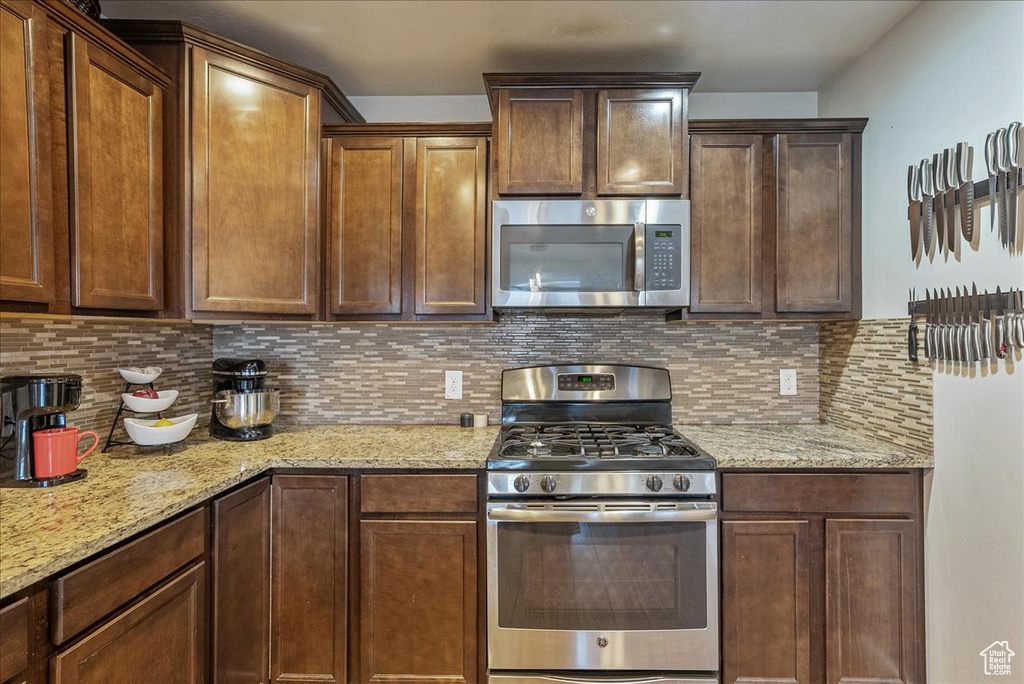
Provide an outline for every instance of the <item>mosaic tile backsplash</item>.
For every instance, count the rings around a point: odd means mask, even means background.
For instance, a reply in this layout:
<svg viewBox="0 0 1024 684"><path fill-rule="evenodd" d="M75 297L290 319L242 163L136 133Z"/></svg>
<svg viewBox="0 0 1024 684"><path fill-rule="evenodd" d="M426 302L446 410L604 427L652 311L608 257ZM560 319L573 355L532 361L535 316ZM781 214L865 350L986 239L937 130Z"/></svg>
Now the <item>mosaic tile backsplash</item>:
<svg viewBox="0 0 1024 684"><path fill-rule="evenodd" d="M213 331L208 327L179 323L72 320L11 319L0 320L0 375L19 374L69 373L82 375L84 383L81 407L67 416L69 425L96 430L104 441L116 413L125 384L117 371L118 367L139 366L159 366L164 371L155 383L156 389L178 389L179 396L166 415L175 416L198 412L202 424L207 424L211 386L209 370L213 346ZM128 438L121 429L119 438Z"/></svg>
<svg viewBox="0 0 1024 684"><path fill-rule="evenodd" d="M933 428L932 371L927 365L908 362L906 355L907 319L884 319L846 322L830 322L821 324L820 398L821 420L863 435L884 440L923 454L931 454L933 449Z"/></svg>
<svg viewBox="0 0 1024 684"><path fill-rule="evenodd" d="M270 381L282 389L282 418L295 423L456 423L461 412L487 412L495 422L500 412L500 370L511 367L582 361L663 366L671 369L674 394L673 407L677 423L817 423L819 419L818 392L818 324L768 324L731 322L667 324L661 314L649 312L610 316L511 314L492 325L286 324L249 324L215 327L213 334L214 356L262 357L270 367ZM463 400L443 399L444 370L463 370ZM778 396L779 368L797 369L798 396Z"/></svg>

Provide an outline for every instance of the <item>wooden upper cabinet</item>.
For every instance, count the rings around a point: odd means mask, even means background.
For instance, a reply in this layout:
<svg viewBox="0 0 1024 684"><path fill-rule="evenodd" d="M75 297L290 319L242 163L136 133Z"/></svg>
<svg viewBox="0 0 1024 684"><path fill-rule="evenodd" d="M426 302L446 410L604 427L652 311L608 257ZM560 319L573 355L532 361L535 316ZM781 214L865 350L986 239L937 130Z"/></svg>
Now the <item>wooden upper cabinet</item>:
<svg viewBox="0 0 1024 684"><path fill-rule="evenodd" d="M335 314L377 314L400 313L402 304L402 205L403 139L398 137L348 137L332 139L330 150L328 228L328 274L331 312Z"/></svg>
<svg viewBox="0 0 1024 684"><path fill-rule="evenodd" d="M694 134L690 146L691 180L691 312L762 312L762 172L763 150L762 137L758 135L737 135Z"/></svg>
<svg viewBox="0 0 1024 684"><path fill-rule="evenodd" d="M487 142L486 138L421 138L416 141L416 154L413 207L415 218L415 314L484 314L485 308L486 178Z"/></svg>
<svg viewBox="0 0 1024 684"><path fill-rule="evenodd" d="M838 519L825 522L826 556L826 655L828 684L847 682L912 684L921 680L918 670L918 642L922 636L918 618L918 578L915 522L908 520L846 520Z"/></svg>
<svg viewBox="0 0 1024 684"><path fill-rule="evenodd" d="M45 17L39 8L28 2L4 0L0 6L0 166L0 300L48 303L55 300L54 248L50 148L50 87L47 75L48 63L46 47Z"/></svg>
<svg viewBox="0 0 1024 684"><path fill-rule="evenodd" d="M191 102L192 218L192 307L195 311L315 315L319 274L318 218L320 97L317 88L216 52L193 46Z"/></svg>
<svg viewBox="0 0 1024 684"><path fill-rule="evenodd" d="M312 682L323 684L341 684L346 681L347 627L348 507L347 478L343 476L273 476L272 491L272 517L271 682L285 684Z"/></svg>
<svg viewBox="0 0 1024 684"><path fill-rule="evenodd" d="M270 635L270 516L271 500L270 481L267 477L213 501L213 554L211 575L213 616L212 669L215 684L250 684L268 681Z"/></svg>
<svg viewBox="0 0 1024 684"><path fill-rule="evenodd" d="M163 305L163 266L162 89L143 75L75 33L70 35L69 92L69 122L71 131L69 148L72 281L72 304L79 307L123 309L160 310Z"/></svg>
<svg viewBox="0 0 1024 684"><path fill-rule="evenodd" d="M681 89L618 89L597 91L597 146L596 191L598 195L687 195L686 141L686 93Z"/></svg>
<svg viewBox="0 0 1024 684"><path fill-rule="evenodd" d="M200 562L112 619L107 621L70 647L52 658L50 683L55 684L147 684L151 682L166 684L202 684L206 679L206 649L205 564Z"/></svg>
<svg viewBox="0 0 1024 684"><path fill-rule="evenodd" d="M477 682L478 660L477 524L470 521L364 520L361 524L361 605L360 636L361 682L416 682L420 684L472 684Z"/></svg>
<svg viewBox="0 0 1024 684"><path fill-rule="evenodd" d="M811 677L810 583L809 521L726 521L722 523L722 570L723 684L758 682L790 682L794 684L809 684Z"/></svg>
<svg viewBox="0 0 1024 684"><path fill-rule="evenodd" d="M501 195L528 194L556 194L577 195L583 192L583 134L584 104L583 91L578 89L530 90L500 89L498 95L495 129L495 173L497 193Z"/></svg>
<svg viewBox="0 0 1024 684"><path fill-rule="evenodd" d="M852 138L850 133L789 133L778 136L777 310L781 312L850 312L853 304L852 282L853 246L853 205Z"/></svg>

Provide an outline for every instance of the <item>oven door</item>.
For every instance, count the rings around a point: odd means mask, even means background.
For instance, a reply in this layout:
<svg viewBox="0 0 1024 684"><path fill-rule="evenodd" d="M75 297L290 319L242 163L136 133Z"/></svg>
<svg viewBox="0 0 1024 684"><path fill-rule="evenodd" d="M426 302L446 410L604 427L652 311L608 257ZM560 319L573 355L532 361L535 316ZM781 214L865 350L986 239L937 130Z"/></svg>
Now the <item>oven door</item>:
<svg viewBox="0 0 1024 684"><path fill-rule="evenodd" d="M713 502L673 501L526 502L494 501L487 506L488 616L488 664L490 670L549 670L716 671L719 663L718 610L717 507Z"/></svg>

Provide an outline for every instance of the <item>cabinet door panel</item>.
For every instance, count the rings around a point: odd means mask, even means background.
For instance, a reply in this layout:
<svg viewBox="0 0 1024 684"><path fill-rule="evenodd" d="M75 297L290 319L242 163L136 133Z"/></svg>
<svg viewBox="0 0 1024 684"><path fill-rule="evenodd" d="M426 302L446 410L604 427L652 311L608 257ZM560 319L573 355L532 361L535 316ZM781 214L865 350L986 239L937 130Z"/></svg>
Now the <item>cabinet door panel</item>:
<svg viewBox="0 0 1024 684"><path fill-rule="evenodd" d="M477 531L475 522L427 522L407 521L362 521L361 526L361 643L362 681L414 681L420 684L443 684L472 683L477 681Z"/></svg>
<svg viewBox="0 0 1024 684"><path fill-rule="evenodd" d="M193 306L194 311L299 314L315 314L318 273L319 96L316 89L213 52L192 47L192 232Z"/></svg>
<svg viewBox="0 0 1024 684"><path fill-rule="evenodd" d="M206 568L204 563L199 563L124 612L101 625L73 646L52 659L51 680L54 684L149 684L156 681L165 684L198 684L205 681L205 618L204 589Z"/></svg>
<svg viewBox="0 0 1024 684"><path fill-rule="evenodd" d="M518 90L500 89L498 93L498 104L495 128L495 160L497 192L502 195L515 194L582 194L582 160L583 96L582 90Z"/></svg>
<svg viewBox="0 0 1024 684"><path fill-rule="evenodd" d="M69 148L72 279L72 304L79 307L157 310L163 307L162 108L162 89L79 35L71 34L70 101L74 103L69 114L72 141Z"/></svg>
<svg viewBox="0 0 1024 684"><path fill-rule="evenodd" d="M213 602L213 676L216 684L249 684L268 681L270 629L270 479L265 478L213 502L214 529L212 582Z"/></svg>
<svg viewBox="0 0 1024 684"><path fill-rule="evenodd" d="M842 682L908 684L919 681L917 667L917 641L920 637L917 615L917 590L916 545L915 522L908 520L826 520L826 603L827 683L836 684Z"/></svg>
<svg viewBox="0 0 1024 684"><path fill-rule="evenodd" d="M723 562L723 596L722 613L723 635L723 682L727 684L786 683L805 684L810 681L809 577L810 573L809 526L808 521L767 521L763 522L727 521L722 524Z"/></svg>
<svg viewBox="0 0 1024 684"><path fill-rule="evenodd" d="M691 312L760 312L762 308L762 137L755 135L693 135L691 145L691 243L692 253Z"/></svg>
<svg viewBox="0 0 1024 684"><path fill-rule="evenodd" d="M271 681L292 684L299 682L342 683L346 680L347 610L347 478L342 476L316 476L296 475L273 477L271 661Z"/></svg>
<svg viewBox="0 0 1024 684"><path fill-rule="evenodd" d="M850 134L785 134L779 136L778 171L777 304L779 312L850 312L852 305L852 155L852 139Z"/></svg>
<svg viewBox="0 0 1024 684"><path fill-rule="evenodd" d="M331 291L331 312L338 314L361 314L401 313L402 195L403 143L401 138L388 137L372 138L335 138L331 147L329 279Z"/></svg>
<svg viewBox="0 0 1024 684"><path fill-rule="evenodd" d="M4 2L0 7L0 126L0 231L0 299L33 302L52 302L55 298L53 217L50 154L50 104L44 15L38 8L27 2Z"/></svg>
<svg viewBox="0 0 1024 684"><path fill-rule="evenodd" d="M661 194L686 196L687 172L685 161L685 145L687 138L685 119L685 101L683 91L676 89L619 89L598 91L597 110L597 195L644 195Z"/></svg>
<svg viewBox="0 0 1024 684"><path fill-rule="evenodd" d="M483 314L485 310L486 170L487 141L483 138L420 138L416 144L415 185L415 314Z"/></svg>

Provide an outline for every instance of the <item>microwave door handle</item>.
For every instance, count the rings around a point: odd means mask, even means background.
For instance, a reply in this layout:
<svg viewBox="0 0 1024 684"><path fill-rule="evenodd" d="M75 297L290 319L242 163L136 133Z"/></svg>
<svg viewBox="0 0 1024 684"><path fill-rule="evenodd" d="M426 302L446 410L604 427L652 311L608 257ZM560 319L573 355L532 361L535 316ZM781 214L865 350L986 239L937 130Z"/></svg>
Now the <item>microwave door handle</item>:
<svg viewBox="0 0 1024 684"><path fill-rule="evenodd" d="M488 518L496 521L549 522L603 523L637 523L699 521L713 520L717 518L717 508L686 510L607 511L503 508L494 508L487 511Z"/></svg>
<svg viewBox="0 0 1024 684"><path fill-rule="evenodd" d="M645 289L646 283L645 242L646 224L641 221L634 222L633 232L635 259L634 284L634 291L641 292Z"/></svg>

